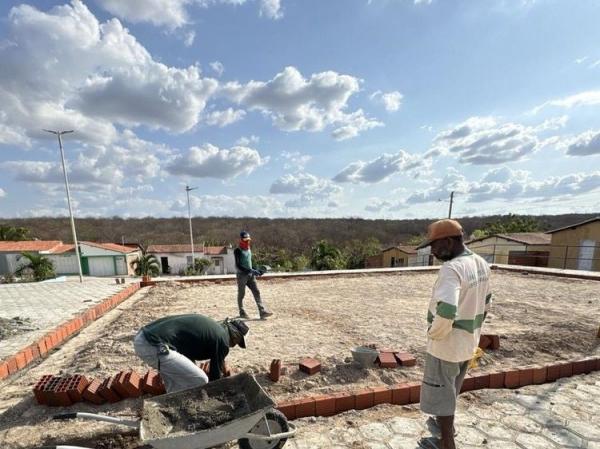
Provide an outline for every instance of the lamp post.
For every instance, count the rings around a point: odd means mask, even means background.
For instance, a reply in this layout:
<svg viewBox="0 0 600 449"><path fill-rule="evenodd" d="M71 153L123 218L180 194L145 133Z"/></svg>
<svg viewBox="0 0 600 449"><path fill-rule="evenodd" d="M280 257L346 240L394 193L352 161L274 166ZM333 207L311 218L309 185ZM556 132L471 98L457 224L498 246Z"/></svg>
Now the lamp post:
<svg viewBox="0 0 600 449"><path fill-rule="evenodd" d="M186 191L187 198L188 212L189 224L190 240L191 244L192 262L192 268L196 267L195 266L194 242L193 240L192 221L191 215L190 200L189 192L198 188L193 188L186 185L185 189Z"/></svg>
<svg viewBox="0 0 600 449"><path fill-rule="evenodd" d="M73 214L71 202L70 192L63 148L61 135L73 133L73 130L61 131L56 131L44 129L43 131L51 133L57 136L58 140L64 177L68 206L70 217L71 230L76 254L78 269L80 283L82 283L83 279L80 255Z"/></svg>

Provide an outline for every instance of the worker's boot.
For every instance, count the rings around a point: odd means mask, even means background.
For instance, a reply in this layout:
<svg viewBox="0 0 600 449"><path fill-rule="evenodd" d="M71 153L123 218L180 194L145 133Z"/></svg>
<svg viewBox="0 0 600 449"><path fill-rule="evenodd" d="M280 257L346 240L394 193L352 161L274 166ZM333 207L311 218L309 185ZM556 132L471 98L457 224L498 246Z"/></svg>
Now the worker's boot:
<svg viewBox="0 0 600 449"><path fill-rule="evenodd" d="M273 313L265 310L261 310L263 311L260 311L260 319L264 320L265 319L273 315Z"/></svg>
<svg viewBox="0 0 600 449"><path fill-rule="evenodd" d="M247 319L251 318L249 316L244 309L241 309L239 312L239 317L243 319Z"/></svg>

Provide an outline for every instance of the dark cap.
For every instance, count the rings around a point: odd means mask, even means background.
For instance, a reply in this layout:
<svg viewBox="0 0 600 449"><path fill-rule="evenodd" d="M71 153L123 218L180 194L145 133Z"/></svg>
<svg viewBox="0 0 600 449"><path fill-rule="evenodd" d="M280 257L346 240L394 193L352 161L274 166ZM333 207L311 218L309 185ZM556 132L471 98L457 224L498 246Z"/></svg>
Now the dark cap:
<svg viewBox="0 0 600 449"><path fill-rule="evenodd" d="M227 323L231 331L240 335L241 336L239 344L239 347L246 348L245 337L249 332L249 328L243 320L237 319L232 320L227 320Z"/></svg>
<svg viewBox="0 0 600 449"><path fill-rule="evenodd" d="M241 231L240 234L240 238L243 240L251 240L249 232L245 231Z"/></svg>

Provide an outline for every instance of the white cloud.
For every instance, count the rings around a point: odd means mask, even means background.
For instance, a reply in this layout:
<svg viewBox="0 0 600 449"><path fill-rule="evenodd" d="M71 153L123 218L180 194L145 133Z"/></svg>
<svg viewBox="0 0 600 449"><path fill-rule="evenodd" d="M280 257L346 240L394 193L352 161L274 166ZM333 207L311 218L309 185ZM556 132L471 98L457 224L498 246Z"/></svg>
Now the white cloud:
<svg viewBox="0 0 600 449"><path fill-rule="evenodd" d="M308 162L312 159L312 156L298 152L289 152L285 151L281 153L281 157L286 161L284 164L284 169L287 170L291 169L296 171L301 170L305 167Z"/></svg>
<svg viewBox="0 0 600 449"><path fill-rule="evenodd" d="M120 18L133 23L148 22L158 26L164 26L170 29L178 28L188 23L189 19L186 7L191 3L191 0L129 0L125 1L119 0L95 0L100 6L112 14Z"/></svg>
<svg viewBox="0 0 600 449"><path fill-rule="evenodd" d="M300 195L296 198L285 202L286 207L292 207L296 208L313 206L316 203L321 203L325 201L335 201L335 197L342 193L342 189L327 179L319 178L311 174L301 172L296 174L288 174L284 175L275 181L271 186L269 191L273 194L287 194Z"/></svg>
<svg viewBox="0 0 600 449"><path fill-rule="evenodd" d="M234 110L233 108L229 108L221 111L214 111L206 114L205 120L208 125L215 126L224 127L231 124L241 120L245 117L246 113L244 110Z"/></svg>
<svg viewBox="0 0 600 449"><path fill-rule="evenodd" d="M380 199L381 198L369 198L367 206L366 205L364 209L369 212L381 212L382 210L391 208L394 204L389 201Z"/></svg>
<svg viewBox="0 0 600 449"><path fill-rule="evenodd" d="M577 136L569 142L566 152L568 155L575 156L583 156L600 154L600 131L589 130Z"/></svg>
<svg viewBox="0 0 600 449"><path fill-rule="evenodd" d="M252 81L244 85L236 82L226 83L220 92L236 103L243 105L251 110L258 110L271 118L276 126L285 131L320 131L331 125L338 127L333 133L335 138L341 140L358 135L361 131L383 125L367 117L361 109L351 113L345 112L349 98L359 90L359 80L349 75L343 75L330 71L313 74L309 79L305 79L295 67L287 67L268 82Z"/></svg>
<svg viewBox="0 0 600 449"><path fill-rule="evenodd" d="M547 107L555 107L569 109L582 106L594 106L600 104L600 90L590 90L562 98L548 101L534 108L532 112L535 114Z"/></svg>
<svg viewBox="0 0 600 449"><path fill-rule="evenodd" d="M385 107L386 111L390 112L394 112L399 110L403 97L403 96L399 91L395 91L384 93L379 90L370 95L370 99L374 101L380 102Z"/></svg>
<svg viewBox="0 0 600 449"><path fill-rule="evenodd" d="M7 196L5 195L7 195L5 190L1 188L0 189L0 198L3 198Z"/></svg>
<svg viewBox="0 0 600 449"><path fill-rule="evenodd" d="M514 123L498 123L493 117L473 117L453 128L437 135L435 139L431 154L447 154L458 158L460 162L475 165L503 163L522 159L536 151L540 148L537 132L542 130L536 128ZM555 126L555 124L548 124L544 126Z"/></svg>
<svg viewBox="0 0 600 449"><path fill-rule="evenodd" d="M237 145L244 146L248 146L253 144L257 144L260 140L259 136L253 135L249 135L251 136L243 136L238 139L235 144Z"/></svg>
<svg viewBox="0 0 600 449"><path fill-rule="evenodd" d="M590 58L587 56L583 56L585 57L578 58L574 60L575 63L579 65L583 63Z"/></svg>
<svg viewBox="0 0 600 449"><path fill-rule="evenodd" d="M266 163L268 159L262 158L256 149L240 146L235 146L229 149L221 149L216 146L210 144L206 144L202 147L191 147L187 153L178 155L174 159L167 167L168 172L174 175L186 175L201 178L209 178L226 179L235 177L244 174L248 175L257 168Z"/></svg>
<svg viewBox="0 0 600 449"><path fill-rule="evenodd" d="M422 168L428 168L429 162L416 155L412 155L401 150L398 153L392 154L385 153L377 158L367 162L361 161L357 161L350 164L332 179L337 182L368 183L376 183L384 180L397 173L401 174L409 172Z"/></svg>
<svg viewBox="0 0 600 449"><path fill-rule="evenodd" d="M194 43L195 37L196 36L195 31L189 31L185 33L184 38L184 44L186 47L190 47Z"/></svg>
<svg viewBox="0 0 600 449"><path fill-rule="evenodd" d="M260 16L264 16L270 19L278 20L283 17L283 12L281 6L281 0L260 0L260 8L259 12Z"/></svg>
<svg viewBox="0 0 600 449"><path fill-rule="evenodd" d="M210 68L215 72L218 77L219 77L223 74L225 70L224 66L221 62L217 61L216 61L209 63Z"/></svg>

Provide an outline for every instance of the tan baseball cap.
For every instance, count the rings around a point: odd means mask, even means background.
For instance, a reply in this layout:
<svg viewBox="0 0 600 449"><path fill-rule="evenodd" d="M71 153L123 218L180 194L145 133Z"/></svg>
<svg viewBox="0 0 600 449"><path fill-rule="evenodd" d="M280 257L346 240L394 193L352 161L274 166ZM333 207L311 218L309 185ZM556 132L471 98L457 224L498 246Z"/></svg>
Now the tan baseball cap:
<svg viewBox="0 0 600 449"><path fill-rule="evenodd" d="M461 236L463 232L462 226L457 221L450 219L444 219L435 222L429 225L426 240L417 247L417 249L426 248L424 247L430 246L433 241L443 238Z"/></svg>

